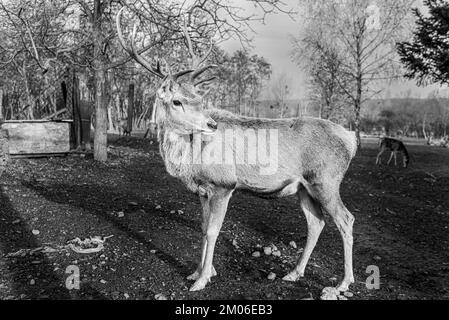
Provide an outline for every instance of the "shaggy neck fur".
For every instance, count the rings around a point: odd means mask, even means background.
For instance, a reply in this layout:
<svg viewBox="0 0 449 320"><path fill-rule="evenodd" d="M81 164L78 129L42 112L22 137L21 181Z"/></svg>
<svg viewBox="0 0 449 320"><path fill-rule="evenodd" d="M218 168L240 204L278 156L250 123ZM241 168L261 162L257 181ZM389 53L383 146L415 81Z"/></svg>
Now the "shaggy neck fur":
<svg viewBox="0 0 449 320"><path fill-rule="evenodd" d="M191 135L187 134L182 134L173 127L168 119L168 116L166 111L158 100L155 105L156 111L155 115L156 115L155 121L157 125L157 133L160 153L165 165L167 171L170 175L182 180L191 191L196 192L198 191L198 185L194 180L193 168L191 164L192 154L192 146Z"/></svg>

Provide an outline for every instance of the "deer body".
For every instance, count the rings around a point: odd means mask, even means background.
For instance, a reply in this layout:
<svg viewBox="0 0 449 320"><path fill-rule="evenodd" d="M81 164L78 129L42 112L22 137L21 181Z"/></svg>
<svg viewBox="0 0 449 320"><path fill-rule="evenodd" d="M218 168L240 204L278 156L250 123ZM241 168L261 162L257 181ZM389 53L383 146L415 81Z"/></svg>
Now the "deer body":
<svg viewBox="0 0 449 320"><path fill-rule="evenodd" d="M357 146L354 134L340 126L329 121L314 118L284 119L259 119L237 116L224 110L208 110L204 112L217 123L217 131L223 134L205 135L201 143L202 148L195 150L193 134L179 134L171 129L163 109L158 108L160 151L168 173L184 182L189 190L199 195L203 208L203 239L202 258L196 272L188 278L197 281L190 290L201 290L216 272L214 268L205 264L207 253L213 254L213 246L207 247L208 243L215 243L224 218L229 200L235 190L245 190L262 197L276 198L294 195L298 195L307 219L309 230L307 245L296 269L283 280L295 281L304 274L304 270L313 248L324 225L323 211L328 212L333 218L342 233L345 250L345 279L339 289L345 291L353 281L352 268L352 229L353 217L342 203L339 194L339 186L350 163L356 152ZM278 129L278 168L272 175L261 175L259 165L242 164L234 157L234 162L221 164L196 164L191 162L196 153L220 149L219 153L228 154L235 152L235 146L215 137L223 137L225 129L232 129L242 135L246 129ZM245 139L237 136L236 139Z"/></svg>
<svg viewBox="0 0 449 320"><path fill-rule="evenodd" d="M305 268L324 225L324 213L330 214L343 239L345 270L344 278L337 289L345 292L354 280L352 266L352 230L354 219L341 200L339 190L341 182L357 149L355 135L342 127L329 121L314 118L282 119L260 119L238 116L223 110L206 110L203 106L204 96L198 88L215 78L198 80L201 74L214 66L199 67L206 58L201 59L195 56L186 25L184 29L193 63L191 69L172 74L168 66L168 76L162 73L158 62L156 69L137 52L135 44L136 27L134 26L131 38L131 46L126 45L120 26L121 9L116 18L118 37L123 47L134 59L162 82L156 94L152 117L152 122L157 125L160 152L168 173L182 181L189 190L199 195L202 208L202 226L201 257L196 271L187 278L195 281L190 291L202 290L216 273L212 263L216 241L222 225L230 198L235 190L244 190L266 197L279 197L297 195L308 226L307 242L295 268L282 280L295 281L304 275ZM260 152L266 144L268 152ZM185 81L179 80L188 75L189 79Z"/></svg>
<svg viewBox="0 0 449 320"><path fill-rule="evenodd" d="M376 164L381 164L381 156L386 150L390 150L391 154L389 159L386 165L389 165L393 157L394 157L395 166L397 166L397 152L401 153L403 158L403 167L407 167L409 163L410 159L408 152L405 146L402 141L392 138L384 137L379 140L379 144L380 150L376 158Z"/></svg>
<svg viewBox="0 0 449 320"><path fill-rule="evenodd" d="M119 123L118 129L119 131L119 136L123 135L124 136L130 136L130 132L128 127L128 123L127 119L121 119Z"/></svg>
<svg viewBox="0 0 449 320"><path fill-rule="evenodd" d="M259 166L246 164L234 158L233 163L213 164L204 165L193 163L192 159L199 156L193 153L204 150L194 150L192 135L180 135L173 131L161 120L158 124L158 136L160 144L160 153L164 160L168 173L182 180L191 192L198 192L198 187L204 184L212 183L217 186L233 189L243 189L263 196L274 197L295 194L297 189L301 184L305 186L322 177L331 178L342 178L347 169L356 149L356 145L353 139L353 134L347 131L342 127L329 121L314 118L286 119L260 119L237 116L229 112L215 109L205 111L218 125L217 130L222 132L220 138L224 136L224 130L229 129L234 130L234 137L243 141L248 138L244 135L246 129L257 129L278 130L278 159L279 167L273 175L261 175ZM202 141L202 147L208 146L208 152L214 149L220 149L219 154L235 153L235 145L226 144L222 139L215 141L216 135L206 135ZM165 118L159 114L158 119Z"/></svg>

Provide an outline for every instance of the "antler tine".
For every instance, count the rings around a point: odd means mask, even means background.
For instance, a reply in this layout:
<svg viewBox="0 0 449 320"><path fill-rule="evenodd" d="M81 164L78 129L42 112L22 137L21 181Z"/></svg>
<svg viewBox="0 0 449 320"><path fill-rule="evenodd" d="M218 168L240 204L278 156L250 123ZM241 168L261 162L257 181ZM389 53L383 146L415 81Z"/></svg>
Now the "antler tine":
<svg viewBox="0 0 449 320"><path fill-rule="evenodd" d="M192 81L203 73L207 70L211 68L215 68L218 66L214 65L208 65L204 67L200 68L199 67L206 61L208 57L211 53L213 49L213 42L211 38L210 42L210 46L206 54L202 57L201 58L197 56L194 52L192 42L189 34L187 28L186 20L184 18L183 26L183 30L187 43L189 52L192 58L192 67L195 71L192 72L191 77L190 76L191 80Z"/></svg>
<svg viewBox="0 0 449 320"><path fill-rule="evenodd" d="M210 39L210 45L208 50L205 55L201 58L201 60L199 64L200 65L205 62L211 53L213 49L213 41L214 40Z"/></svg>
<svg viewBox="0 0 449 320"><path fill-rule="evenodd" d="M187 28L186 19L184 19L183 24L183 32L187 41L188 49L192 59L192 66L191 64L192 69L195 69L199 67L200 63L198 58L194 52L192 42Z"/></svg>
<svg viewBox="0 0 449 320"><path fill-rule="evenodd" d="M191 78L193 80L195 79L203 73L209 69L214 68L218 68L218 66L216 65L207 65L199 69L192 73Z"/></svg>
<svg viewBox="0 0 449 320"><path fill-rule="evenodd" d="M201 85L201 84L209 82L214 80L218 77L215 76L205 79L199 81L194 84L195 87Z"/></svg>
<svg viewBox="0 0 449 320"><path fill-rule="evenodd" d="M165 75L161 73L159 67L158 69L154 69L149 62L139 55L136 49L135 43L135 39L137 31L137 27L135 23L133 26L133 31L131 37L131 51L128 47L125 42L123 36L120 24L121 15L125 7L122 7L119 11L116 17L116 25L119 41L126 52L135 60L151 73L156 76L164 79Z"/></svg>

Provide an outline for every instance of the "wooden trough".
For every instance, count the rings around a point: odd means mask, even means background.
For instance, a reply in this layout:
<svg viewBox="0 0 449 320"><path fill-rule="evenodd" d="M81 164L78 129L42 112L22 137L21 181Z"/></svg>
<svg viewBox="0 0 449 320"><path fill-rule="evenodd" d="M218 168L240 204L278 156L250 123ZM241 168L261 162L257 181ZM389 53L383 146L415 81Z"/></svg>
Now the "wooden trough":
<svg viewBox="0 0 449 320"><path fill-rule="evenodd" d="M9 153L12 158L23 157L35 157L52 156L65 155L70 152L71 144L71 132L72 120L62 120L58 121L50 120L8 120L3 122L1 129L7 130L9 138L8 140L9 149Z"/></svg>

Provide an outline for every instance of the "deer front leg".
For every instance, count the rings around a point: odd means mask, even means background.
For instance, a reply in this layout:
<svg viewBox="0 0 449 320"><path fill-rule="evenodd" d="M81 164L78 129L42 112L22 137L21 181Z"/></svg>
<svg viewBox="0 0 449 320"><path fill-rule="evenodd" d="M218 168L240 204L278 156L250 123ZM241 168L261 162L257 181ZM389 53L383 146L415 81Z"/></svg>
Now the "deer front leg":
<svg viewBox="0 0 449 320"><path fill-rule="evenodd" d="M212 266L215 244L223 222L226 213L229 200L232 195L232 190L222 189L215 188L211 193L209 199L209 215L207 223L205 253L204 261L202 265L202 269L199 277L190 289L190 291L198 291L203 289L210 280L213 275L213 268Z"/></svg>
<svg viewBox="0 0 449 320"><path fill-rule="evenodd" d="M376 166L377 164L380 165L381 163L381 155L382 155L384 151L383 147L378 154L376 158Z"/></svg>
<svg viewBox="0 0 449 320"><path fill-rule="evenodd" d="M201 257L197 268L195 272L187 277L188 280L197 280L200 276L203 266L206 252L207 244L207 226L209 218L209 202L206 192L205 194L200 195L200 199L202 207L202 224L201 226L202 230L201 253ZM212 265L212 276L216 276L216 271Z"/></svg>

